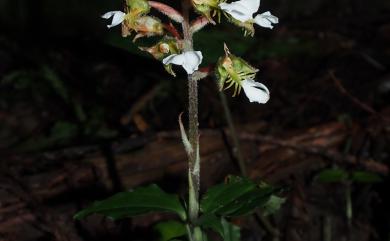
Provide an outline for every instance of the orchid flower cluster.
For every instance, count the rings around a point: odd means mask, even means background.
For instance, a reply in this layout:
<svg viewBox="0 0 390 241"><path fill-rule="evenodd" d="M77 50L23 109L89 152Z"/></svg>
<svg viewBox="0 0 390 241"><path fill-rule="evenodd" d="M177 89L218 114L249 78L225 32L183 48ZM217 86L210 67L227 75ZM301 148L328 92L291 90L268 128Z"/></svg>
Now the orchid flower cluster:
<svg viewBox="0 0 390 241"><path fill-rule="evenodd" d="M162 37L155 45L148 47L140 47L140 49L149 53L156 59L162 62L167 71L174 76L176 76L171 65L178 65L182 66L188 75L205 76L210 74L198 70L203 58L201 51L195 51L191 48L188 48L185 37L180 34L172 23L163 23L159 18L149 15L152 7L162 13L175 22L181 24L186 21L182 15L175 9L163 3L153 1L141 0L126 0L125 11L111 11L104 14L102 18L107 19L112 18L111 23L106 27L111 28L122 24L122 36L126 37L135 32L134 42L138 39L143 37L158 36ZM214 24L221 22L221 15L224 15L228 21L244 29L244 35L255 35L254 24L258 25L262 27L272 29L274 24L278 24L278 18L272 15L269 11L257 14L260 6L260 0L241 0L228 3L226 0L191 0L194 10L201 16L191 22L189 29L187 34L191 36L208 24ZM218 80L220 90L227 89L234 86L234 96L240 93L241 89L243 89L250 102L265 103L270 99L270 93L266 86L254 80L257 70L242 59L231 54L227 46L225 44L225 55L220 58L215 68L215 74Z"/></svg>
<svg viewBox="0 0 390 241"><path fill-rule="evenodd" d="M225 55L220 57L213 72L210 67L199 68L203 58L202 52L193 49L193 35L208 24L216 24L221 22L221 17L225 16L228 21L244 29L244 35L254 35L254 24L272 29L274 24L278 23L278 18L267 12L256 14L260 6L260 0L242 0L231 2L224 0L183 0L183 15L170 6L160 2L144 0L126 0L125 11L112 11L101 16L106 19L113 18L107 28L122 25L122 35L126 37L134 34L133 42L140 38L154 36L159 40L154 45L138 48L149 53L156 59L161 61L168 73L176 75L173 69L173 65L179 65L186 71L188 80L188 133L185 128L179 115L180 134L188 157L188 199L182 201L175 195L166 193L156 185L152 185L118 193L104 200L99 201L75 214L75 219L81 219L93 214L101 214L114 219L126 218L153 212L168 212L176 214L179 222L162 223L161 236L166 240L178 240L187 236L188 241L206 241L209 231L216 232L225 241L240 241L240 228L227 220L252 213L258 208L270 213L275 212L285 200L276 196L279 190L263 182L256 183L246 178L229 176L224 183L210 188L200 196L200 149L198 119L198 81L214 72L220 90L234 88L233 96L237 95L243 90L250 102L265 103L270 99L270 93L266 86L254 80L258 70L241 58L232 54L225 43L224 47ZM150 15L151 9L155 9L176 23L182 25L180 33L172 22L165 23L155 16ZM200 16L191 22L189 20L191 5ZM164 229L169 232L163 234Z"/></svg>

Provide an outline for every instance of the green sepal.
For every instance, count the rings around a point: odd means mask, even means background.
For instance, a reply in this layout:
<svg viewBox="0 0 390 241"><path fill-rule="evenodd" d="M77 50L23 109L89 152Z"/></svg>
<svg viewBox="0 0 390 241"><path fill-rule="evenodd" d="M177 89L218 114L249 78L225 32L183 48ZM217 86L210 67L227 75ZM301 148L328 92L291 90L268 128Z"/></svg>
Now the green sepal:
<svg viewBox="0 0 390 241"><path fill-rule="evenodd" d="M241 28L244 30L244 36L249 36L253 37L255 33L255 29L253 25L254 24L253 21L250 20L245 22L242 22L234 18L229 14L225 12L223 12L225 16L228 20L228 21Z"/></svg>
<svg viewBox="0 0 390 241"><path fill-rule="evenodd" d="M147 14L149 13L151 8L147 0L126 0L126 4L130 11L133 15L138 15L138 16L142 15Z"/></svg>
<svg viewBox="0 0 390 241"><path fill-rule="evenodd" d="M225 56L220 58L218 61L215 72L220 90L222 90L226 84L225 90L231 87L234 87L234 92L233 97L240 93L242 86L241 82L248 79L253 80L258 70L250 65L250 64L241 58L231 54L228 48L225 43L224 48L225 52Z"/></svg>
<svg viewBox="0 0 390 241"><path fill-rule="evenodd" d="M218 17L218 22L220 22L221 11L218 5L224 1L218 0L192 0L193 6L195 11L200 14L207 18L210 22L215 24L213 17L217 15Z"/></svg>
<svg viewBox="0 0 390 241"><path fill-rule="evenodd" d="M178 43L176 39L171 37L166 36L163 38L158 42L154 45L150 47L140 47L138 48L149 53L156 59L160 61L161 61L166 57L173 54L177 54L181 52L180 51ZM164 67L167 72L175 77L176 75L172 68L172 64L167 64L169 65L164 65Z"/></svg>

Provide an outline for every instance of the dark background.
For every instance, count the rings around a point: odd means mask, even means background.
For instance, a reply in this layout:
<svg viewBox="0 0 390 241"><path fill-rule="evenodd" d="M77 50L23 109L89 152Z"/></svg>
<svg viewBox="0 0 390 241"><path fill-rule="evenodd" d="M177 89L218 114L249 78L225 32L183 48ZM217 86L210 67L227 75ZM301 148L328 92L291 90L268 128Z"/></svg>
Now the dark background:
<svg viewBox="0 0 390 241"><path fill-rule="evenodd" d="M173 78L165 72L161 64L138 50L136 46L149 46L154 38L135 42L121 37L119 27L108 30L100 14L122 8L121 1L104 1L0 0L0 240L153 240L152 226L159 220L168 218L163 215L154 215L116 222L95 215L82 222L72 221L72 214L96 200L118 191L154 182L171 192L186 193L186 157L177 134L177 116L186 109L187 93L185 76L181 68L174 68L180 76ZM232 52L244 58L260 70L256 79L269 86L271 98L267 105L249 104L244 94L232 99L230 90L226 92L250 177L284 187L286 202L278 213L266 219L273 228L264 228L264 222L248 219L232 220L243 229L242 240L272 240L272 229L279 229L279 240L390 240L388 183L390 112L390 1L382 0L361 1L353 0L326 1L322 0L263 0L259 11L271 11L281 22L272 30L257 27L255 38L245 37L240 29L225 22L215 27L210 26L195 35L195 49L202 51L205 57L202 67L214 63L223 53L223 42L227 43ZM221 181L229 174L239 174L237 159L231 150L233 143L228 132L224 114L214 77L200 81L200 114L202 169L202 189ZM319 178L323 170L343 170L348 173L363 173L363 178L352 181L331 181ZM352 200L353 218L346 218L348 189ZM179 10L179 1L171 3Z"/></svg>

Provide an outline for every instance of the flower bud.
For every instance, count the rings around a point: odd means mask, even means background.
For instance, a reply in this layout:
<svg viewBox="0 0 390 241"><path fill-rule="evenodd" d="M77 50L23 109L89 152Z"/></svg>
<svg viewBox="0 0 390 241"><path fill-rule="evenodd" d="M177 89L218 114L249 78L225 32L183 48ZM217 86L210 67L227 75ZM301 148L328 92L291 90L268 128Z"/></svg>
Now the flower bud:
<svg viewBox="0 0 390 241"><path fill-rule="evenodd" d="M144 16L150 12L150 8L151 8L147 0L126 0L125 12L126 12L122 26L122 36L125 37L129 36L133 30L137 32L139 32L137 30L139 23L139 19L143 18ZM145 35L143 32L140 37Z"/></svg>
<svg viewBox="0 0 390 241"><path fill-rule="evenodd" d="M133 40L134 41L139 38L142 37L146 36L148 37L153 36L160 35L164 34L163 25L159 19L155 17L147 16L143 16L139 18L138 18L135 23L134 29L137 33L137 34Z"/></svg>

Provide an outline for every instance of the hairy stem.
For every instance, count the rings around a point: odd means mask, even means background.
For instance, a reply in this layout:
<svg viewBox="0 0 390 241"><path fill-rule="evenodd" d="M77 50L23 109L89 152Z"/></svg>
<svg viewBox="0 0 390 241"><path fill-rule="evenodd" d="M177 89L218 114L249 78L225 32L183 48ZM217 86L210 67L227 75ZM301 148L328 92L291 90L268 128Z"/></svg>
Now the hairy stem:
<svg viewBox="0 0 390 241"><path fill-rule="evenodd" d="M188 175L189 183L189 218L191 223L193 223L197 220L199 212L199 196L200 174L199 146L198 116L198 82L192 75L188 75L188 103L189 125L189 131L188 135L190 143L192 147L193 151L189 153ZM182 22L184 51L193 51L193 44L192 35L190 31L189 20L189 13L190 3L187 1L183 1L183 13L184 21Z"/></svg>
<svg viewBox="0 0 390 241"><path fill-rule="evenodd" d="M192 222L196 220L198 216L199 208L199 201L198 203L199 195L200 173L199 149L198 118L198 90L197 81L190 76L188 76L189 106L189 140L193 149L189 156L189 166L188 170L189 186L189 215Z"/></svg>

